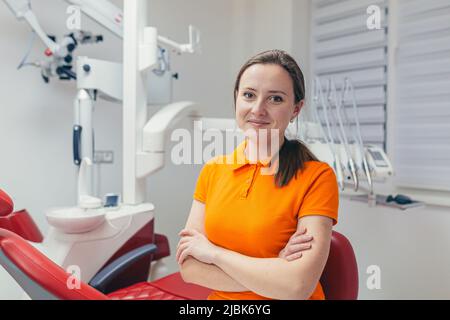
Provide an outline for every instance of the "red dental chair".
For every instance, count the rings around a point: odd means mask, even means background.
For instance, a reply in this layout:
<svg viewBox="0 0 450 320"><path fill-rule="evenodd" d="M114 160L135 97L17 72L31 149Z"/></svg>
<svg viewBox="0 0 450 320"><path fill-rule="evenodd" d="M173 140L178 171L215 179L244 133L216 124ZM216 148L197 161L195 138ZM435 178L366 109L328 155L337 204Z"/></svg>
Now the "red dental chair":
<svg viewBox="0 0 450 320"><path fill-rule="evenodd" d="M12 232L0 228L0 263L5 269L27 293L33 299L92 300L201 300L206 299L211 290L200 286L185 283L178 272L152 282L141 282L108 294L103 294L100 290L108 284L109 279L112 279L128 265L156 251L156 246L151 244L136 249L114 261L92 279L89 284L81 282L74 284L72 276L45 256L22 237ZM355 256L351 245L345 237L337 232L333 231L329 256L320 281L327 300L353 300L357 298L358 292L358 272ZM0 217L13 206L11 199L0 190Z"/></svg>

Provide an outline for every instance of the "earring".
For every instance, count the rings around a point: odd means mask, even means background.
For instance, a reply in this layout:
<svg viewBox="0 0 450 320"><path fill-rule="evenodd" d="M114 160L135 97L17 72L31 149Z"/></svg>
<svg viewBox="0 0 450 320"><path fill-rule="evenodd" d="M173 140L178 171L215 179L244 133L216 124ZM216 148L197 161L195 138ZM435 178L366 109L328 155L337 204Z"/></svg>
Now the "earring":
<svg viewBox="0 0 450 320"><path fill-rule="evenodd" d="M290 120L290 123L293 123L295 119L294 118Z"/></svg>

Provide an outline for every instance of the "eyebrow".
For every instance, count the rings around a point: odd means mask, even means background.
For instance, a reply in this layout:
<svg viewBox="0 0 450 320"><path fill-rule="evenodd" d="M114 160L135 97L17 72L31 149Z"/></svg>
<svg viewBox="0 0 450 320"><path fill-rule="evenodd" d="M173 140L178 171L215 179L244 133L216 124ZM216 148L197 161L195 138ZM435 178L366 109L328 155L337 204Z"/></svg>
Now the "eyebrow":
<svg viewBox="0 0 450 320"><path fill-rule="evenodd" d="M284 91L278 90L270 90L267 92L272 93L280 93L287 96L287 95ZM253 88L249 87L246 87L245 89L254 91L256 92L257 90Z"/></svg>

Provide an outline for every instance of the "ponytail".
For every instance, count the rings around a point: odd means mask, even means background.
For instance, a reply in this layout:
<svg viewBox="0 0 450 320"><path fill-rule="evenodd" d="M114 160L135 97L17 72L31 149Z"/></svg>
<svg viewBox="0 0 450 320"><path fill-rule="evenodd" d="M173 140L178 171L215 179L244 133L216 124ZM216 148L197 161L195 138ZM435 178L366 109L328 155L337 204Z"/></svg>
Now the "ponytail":
<svg viewBox="0 0 450 320"><path fill-rule="evenodd" d="M285 136L284 142L279 152L279 165L277 173L275 175L275 185L281 188L286 185L290 182L292 178L296 177L299 170L303 170L306 161L319 161L314 155L301 141L297 140L288 140Z"/></svg>

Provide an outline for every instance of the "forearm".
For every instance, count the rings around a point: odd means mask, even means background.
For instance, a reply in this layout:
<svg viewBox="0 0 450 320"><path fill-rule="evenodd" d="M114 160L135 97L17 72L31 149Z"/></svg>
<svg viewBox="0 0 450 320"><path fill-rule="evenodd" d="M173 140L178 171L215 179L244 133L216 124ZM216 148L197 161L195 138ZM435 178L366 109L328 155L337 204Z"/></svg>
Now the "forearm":
<svg viewBox="0 0 450 320"><path fill-rule="evenodd" d="M305 299L309 298L310 292L306 292L306 286L302 285L304 281L299 277L298 266L281 258L256 258L243 255L236 252L220 248L214 259L214 263L227 274L250 290L258 294L268 298L289 300L292 299Z"/></svg>
<svg viewBox="0 0 450 320"><path fill-rule="evenodd" d="M191 283L206 287L215 290L231 292L236 292L249 291L249 290L231 277L218 267L214 265L203 263L194 258L190 257L185 260L180 268L180 272L185 282Z"/></svg>

